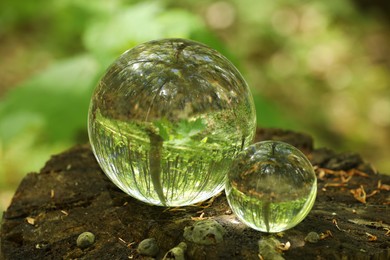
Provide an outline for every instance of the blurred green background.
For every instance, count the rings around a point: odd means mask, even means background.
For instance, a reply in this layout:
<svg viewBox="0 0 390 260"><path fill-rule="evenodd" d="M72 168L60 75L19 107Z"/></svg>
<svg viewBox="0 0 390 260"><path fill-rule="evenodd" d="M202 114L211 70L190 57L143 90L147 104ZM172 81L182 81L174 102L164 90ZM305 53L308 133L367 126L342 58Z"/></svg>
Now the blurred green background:
<svg viewBox="0 0 390 260"><path fill-rule="evenodd" d="M124 51L142 42L158 38L171 37L190 38L204 43L218 50L226 56L237 66L249 83L256 103L259 126L285 128L305 132L314 136L317 147L326 146L341 151L355 151L360 153L381 172L390 173L390 29L389 25L390 5L387 0L366 1L362 0L282 0L276 1L250 0L213 1L209 0L189 1L83 0L30 1L14 0L2 0L0 7L0 210L4 210L18 184L26 173L39 170L52 154L58 153L77 143L88 142L86 127L87 110L92 90L110 63Z"/></svg>

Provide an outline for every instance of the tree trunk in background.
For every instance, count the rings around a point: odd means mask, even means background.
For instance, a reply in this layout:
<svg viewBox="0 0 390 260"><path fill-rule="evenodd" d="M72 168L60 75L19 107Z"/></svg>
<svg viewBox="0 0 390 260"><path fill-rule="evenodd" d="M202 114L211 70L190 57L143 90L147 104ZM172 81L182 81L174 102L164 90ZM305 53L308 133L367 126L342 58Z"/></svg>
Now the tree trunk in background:
<svg viewBox="0 0 390 260"><path fill-rule="evenodd" d="M367 11L370 10L371 12L370 14L374 13L375 14L379 12L382 15L390 21L390 2L387 0L354 0L351 2L353 2L358 6L362 13L362 15L367 15Z"/></svg>
<svg viewBox="0 0 390 260"><path fill-rule="evenodd" d="M159 249L156 259L160 259L172 248L183 242L187 243L186 259L262 259L281 257L288 259L390 259L389 188L390 176L378 174L356 154L347 153L337 154L327 149L313 149L312 139L305 135L277 129L258 129L256 141L270 139L288 142L304 151L315 166L318 179L318 194L314 207L305 220L295 227L282 233L270 235L253 230L238 222L229 208L224 193L199 205L179 208L168 208L146 205L125 194L110 182L100 169L88 145L77 146L51 158L39 174L31 173L24 178L14 196L10 206L3 216L1 227L1 258L10 259L149 259L136 251L138 244L146 238L155 238ZM184 229L205 218L217 221L225 230L222 242L211 236L211 245L204 245L186 240L183 235ZM94 233L95 241L91 246L83 248L77 246L76 241L80 233L86 231ZM268 241L279 241L268 249L258 247Z"/></svg>

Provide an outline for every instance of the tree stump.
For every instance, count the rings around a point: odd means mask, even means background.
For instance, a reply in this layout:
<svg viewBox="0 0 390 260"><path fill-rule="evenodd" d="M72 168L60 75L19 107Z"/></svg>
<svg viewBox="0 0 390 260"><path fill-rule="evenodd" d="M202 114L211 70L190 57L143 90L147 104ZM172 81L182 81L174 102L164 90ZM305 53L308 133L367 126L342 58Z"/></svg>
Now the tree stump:
<svg viewBox="0 0 390 260"><path fill-rule="evenodd" d="M318 194L314 207L307 217L297 226L287 231L276 234L266 234L251 229L239 222L229 208L225 195L221 194L201 204L178 208L167 208L147 205L128 196L111 183L101 170L94 157L89 145L77 146L50 159L39 173L30 173L22 181L14 196L11 204L3 216L1 227L1 257L5 259L152 259L137 252L138 243L147 238L154 238L160 250L154 258L161 259L172 248L184 241L187 245L185 259L284 259L390 259L389 191L390 176L378 174L356 154L350 153L337 154L328 149L313 149L312 139L306 135L275 129L258 129L256 141L271 139L284 141L294 145L304 151L315 167L318 179ZM183 234L185 228L204 219L213 219L225 229L222 242L211 236L210 243L206 245L188 241ZM95 236L95 241L92 245L80 248L76 242L79 234L90 230ZM267 249L261 246L264 241L277 241ZM174 253L169 253L166 259L175 259Z"/></svg>

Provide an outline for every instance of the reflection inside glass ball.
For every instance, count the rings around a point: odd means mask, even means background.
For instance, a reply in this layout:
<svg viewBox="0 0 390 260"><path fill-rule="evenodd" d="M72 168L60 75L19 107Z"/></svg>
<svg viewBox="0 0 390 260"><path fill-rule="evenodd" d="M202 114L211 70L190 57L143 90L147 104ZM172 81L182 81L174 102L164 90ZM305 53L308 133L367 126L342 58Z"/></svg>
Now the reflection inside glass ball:
<svg viewBox="0 0 390 260"><path fill-rule="evenodd" d="M254 135L256 124L256 118L253 100L247 85L237 69L224 57L216 51L200 43L181 39L165 39L145 43L127 51L111 65L99 83L92 96L89 112L88 126L90 141L95 155L100 165L106 174L117 186L130 195L149 204L168 206L180 206L192 204L212 197L223 189L228 169L237 153L250 144Z"/></svg>
<svg viewBox="0 0 390 260"><path fill-rule="evenodd" d="M307 216L313 205L316 197L317 187L316 176L312 166L304 154L294 147L286 143L275 141L265 141L251 145L238 155L229 171L226 186L226 193L228 201L233 211L240 220L252 228L260 231L273 233L282 231L293 227L299 223Z"/></svg>

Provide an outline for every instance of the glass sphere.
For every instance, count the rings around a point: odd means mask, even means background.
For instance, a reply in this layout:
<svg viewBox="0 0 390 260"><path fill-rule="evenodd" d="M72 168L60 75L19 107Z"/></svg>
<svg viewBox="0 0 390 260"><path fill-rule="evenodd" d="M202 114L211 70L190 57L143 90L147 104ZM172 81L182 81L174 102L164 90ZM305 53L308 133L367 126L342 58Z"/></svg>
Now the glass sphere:
<svg viewBox="0 0 390 260"><path fill-rule="evenodd" d="M242 222L252 228L260 231L272 233L279 232L292 228L303 220L307 215L311 209L315 201L317 190L317 182L315 173L311 164L302 152L293 146L283 142L275 141L264 141L249 146L236 157L228 174L228 179L226 185L226 193L228 201L232 210Z"/></svg>
<svg viewBox="0 0 390 260"><path fill-rule="evenodd" d="M170 206L181 206L196 203L212 197L224 188L227 173L234 157L252 142L256 126L256 118L253 100L249 88L237 69L224 57L216 51L200 43L182 39L165 39L147 42L125 52L110 66L94 91L90 105L88 121L88 132L93 151L100 165L108 177L123 191L144 202L155 205Z"/></svg>

